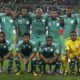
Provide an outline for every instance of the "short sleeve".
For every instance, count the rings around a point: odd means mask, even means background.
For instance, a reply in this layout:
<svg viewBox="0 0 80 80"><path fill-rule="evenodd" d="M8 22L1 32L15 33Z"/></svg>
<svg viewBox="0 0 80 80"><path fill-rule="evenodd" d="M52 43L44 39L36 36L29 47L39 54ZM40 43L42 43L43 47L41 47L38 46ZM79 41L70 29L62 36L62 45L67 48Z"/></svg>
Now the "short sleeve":
<svg viewBox="0 0 80 80"><path fill-rule="evenodd" d="M55 48L54 53L59 54L59 49L56 44L55 45L54 50Z"/></svg>
<svg viewBox="0 0 80 80"><path fill-rule="evenodd" d="M43 46L40 46L39 51L41 53L42 53L44 49L43 50Z"/></svg>
<svg viewBox="0 0 80 80"><path fill-rule="evenodd" d="M32 46L32 51L35 52L37 51L37 49L34 43Z"/></svg>
<svg viewBox="0 0 80 80"><path fill-rule="evenodd" d="M66 50L69 50L69 41L67 41L66 40L65 45Z"/></svg>
<svg viewBox="0 0 80 80"><path fill-rule="evenodd" d="M22 41L20 41L17 43L16 50L17 52L21 52Z"/></svg>

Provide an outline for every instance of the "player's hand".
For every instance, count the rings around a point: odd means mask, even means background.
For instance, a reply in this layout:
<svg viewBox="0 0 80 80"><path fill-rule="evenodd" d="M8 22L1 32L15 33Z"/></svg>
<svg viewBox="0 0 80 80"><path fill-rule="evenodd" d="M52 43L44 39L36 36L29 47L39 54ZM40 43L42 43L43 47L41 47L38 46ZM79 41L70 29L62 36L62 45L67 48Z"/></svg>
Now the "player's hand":
<svg viewBox="0 0 80 80"><path fill-rule="evenodd" d="M26 58L22 59L23 64L26 64L26 59L24 59Z"/></svg>
<svg viewBox="0 0 80 80"><path fill-rule="evenodd" d="M52 64L54 62L52 58L50 61L49 59L49 63Z"/></svg>
<svg viewBox="0 0 80 80"><path fill-rule="evenodd" d="M3 60L4 58L4 60L8 58L5 56L4 56Z"/></svg>
<svg viewBox="0 0 80 80"><path fill-rule="evenodd" d="M48 59L45 59L44 62L47 63L48 63Z"/></svg>
<svg viewBox="0 0 80 80"><path fill-rule="evenodd" d="M26 63L27 65L28 61L26 58Z"/></svg>

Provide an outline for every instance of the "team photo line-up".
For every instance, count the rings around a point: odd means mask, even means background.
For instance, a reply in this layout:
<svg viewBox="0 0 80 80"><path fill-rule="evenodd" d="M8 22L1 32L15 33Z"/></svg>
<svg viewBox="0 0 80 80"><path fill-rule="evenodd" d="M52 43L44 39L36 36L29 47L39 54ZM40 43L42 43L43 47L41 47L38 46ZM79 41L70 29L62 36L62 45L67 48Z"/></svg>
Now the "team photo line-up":
<svg viewBox="0 0 80 80"><path fill-rule="evenodd" d="M78 14L72 14L72 9L70 6L65 8L65 15L61 15L61 17L57 12L57 8L52 8L50 14L47 13L43 14L43 10L39 7L36 8L34 12L35 13L28 11L29 10L25 7L22 7L19 12L17 12L9 6L5 6L4 11L5 12L1 12L0 19L0 65L0 72L3 72L5 68L4 63L4 61L8 60L7 72L10 74L13 72L13 62L15 63L16 67L16 72L15 70L16 75L20 75L21 73L21 64L25 65L24 66L24 71L34 73L32 74L36 76L39 74L49 73L50 75L51 73L67 75L68 73L75 74L80 74L80 35L80 15ZM62 35L60 35L60 30L64 30L63 31ZM76 33L76 29L78 30ZM70 69L70 71L67 70Z"/></svg>

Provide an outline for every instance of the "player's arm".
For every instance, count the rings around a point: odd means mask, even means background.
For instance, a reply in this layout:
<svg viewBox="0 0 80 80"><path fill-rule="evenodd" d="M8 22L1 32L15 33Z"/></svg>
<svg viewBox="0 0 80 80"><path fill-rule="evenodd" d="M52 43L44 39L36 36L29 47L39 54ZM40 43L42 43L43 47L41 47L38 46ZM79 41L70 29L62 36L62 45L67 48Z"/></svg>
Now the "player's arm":
<svg viewBox="0 0 80 80"><path fill-rule="evenodd" d="M18 42L17 47L16 45L16 50L17 52L16 57L18 57L21 61L23 59L22 56L21 50L22 42Z"/></svg>
<svg viewBox="0 0 80 80"><path fill-rule="evenodd" d="M63 28L64 26L64 20L61 16L57 15L58 19L59 17L60 23L60 27Z"/></svg>
<svg viewBox="0 0 80 80"><path fill-rule="evenodd" d="M28 61L35 57L35 53L37 52L32 52L32 53L27 60Z"/></svg>
<svg viewBox="0 0 80 80"><path fill-rule="evenodd" d="M49 60L49 63L53 63L58 59L58 55L59 54L55 53L53 58Z"/></svg>
<svg viewBox="0 0 80 80"><path fill-rule="evenodd" d="M47 63L48 61L48 60L45 56L44 58L43 51L43 46L41 46L39 50L40 59Z"/></svg>
<svg viewBox="0 0 80 80"><path fill-rule="evenodd" d="M18 52L17 55L17 56L22 62L23 57L22 59L22 53Z"/></svg>
<svg viewBox="0 0 80 80"><path fill-rule="evenodd" d="M6 42L8 46L8 54L4 56L4 59L6 59L10 57L13 57L12 51L13 49L12 44L10 44L10 43L6 41Z"/></svg>
<svg viewBox="0 0 80 80"><path fill-rule="evenodd" d="M49 60L49 63L54 63L58 58L59 54L59 50L57 45L55 43L53 50L54 48L53 58Z"/></svg>
<svg viewBox="0 0 80 80"><path fill-rule="evenodd" d="M71 49L70 48L69 41L66 41L65 44L66 52L66 56L69 60L70 58L70 51Z"/></svg>
<svg viewBox="0 0 80 80"><path fill-rule="evenodd" d="M40 53L40 59L47 63L48 63L48 59L44 57L42 53Z"/></svg>

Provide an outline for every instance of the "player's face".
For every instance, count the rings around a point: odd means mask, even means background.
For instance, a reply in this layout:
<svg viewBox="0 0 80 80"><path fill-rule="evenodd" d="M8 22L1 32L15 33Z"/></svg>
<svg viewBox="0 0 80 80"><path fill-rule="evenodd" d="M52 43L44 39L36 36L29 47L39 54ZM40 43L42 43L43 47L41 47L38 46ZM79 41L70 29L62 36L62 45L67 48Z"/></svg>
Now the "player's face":
<svg viewBox="0 0 80 80"><path fill-rule="evenodd" d="M50 45L48 46L52 45L52 39L48 38L46 40L47 45Z"/></svg>
<svg viewBox="0 0 80 80"><path fill-rule="evenodd" d="M22 9L21 12L22 16L26 16L27 14L27 9Z"/></svg>
<svg viewBox="0 0 80 80"><path fill-rule="evenodd" d="M66 14L69 15L72 13L72 9L70 9L66 8Z"/></svg>
<svg viewBox="0 0 80 80"><path fill-rule="evenodd" d="M1 33L0 36L0 41L4 41L5 37L4 34Z"/></svg>
<svg viewBox="0 0 80 80"><path fill-rule="evenodd" d="M77 34L75 33L71 33L70 36L71 40L74 41L76 40L77 36Z"/></svg>
<svg viewBox="0 0 80 80"><path fill-rule="evenodd" d="M51 11L51 16L52 16L56 17L57 15L57 11Z"/></svg>
<svg viewBox="0 0 80 80"><path fill-rule="evenodd" d="M12 11L12 12L13 17L12 15L13 19L15 19L17 15L16 11Z"/></svg>
<svg viewBox="0 0 80 80"><path fill-rule="evenodd" d="M11 8L7 7L5 7L5 12L6 14L10 14L11 12Z"/></svg>
<svg viewBox="0 0 80 80"><path fill-rule="evenodd" d="M25 43L29 42L30 38L29 36L24 36L24 41Z"/></svg>
<svg viewBox="0 0 80 80"><path fill-rule="evenodd" d="M36 9L36 15L37 17L41 17L42 15L42 9Z"/></svg>

